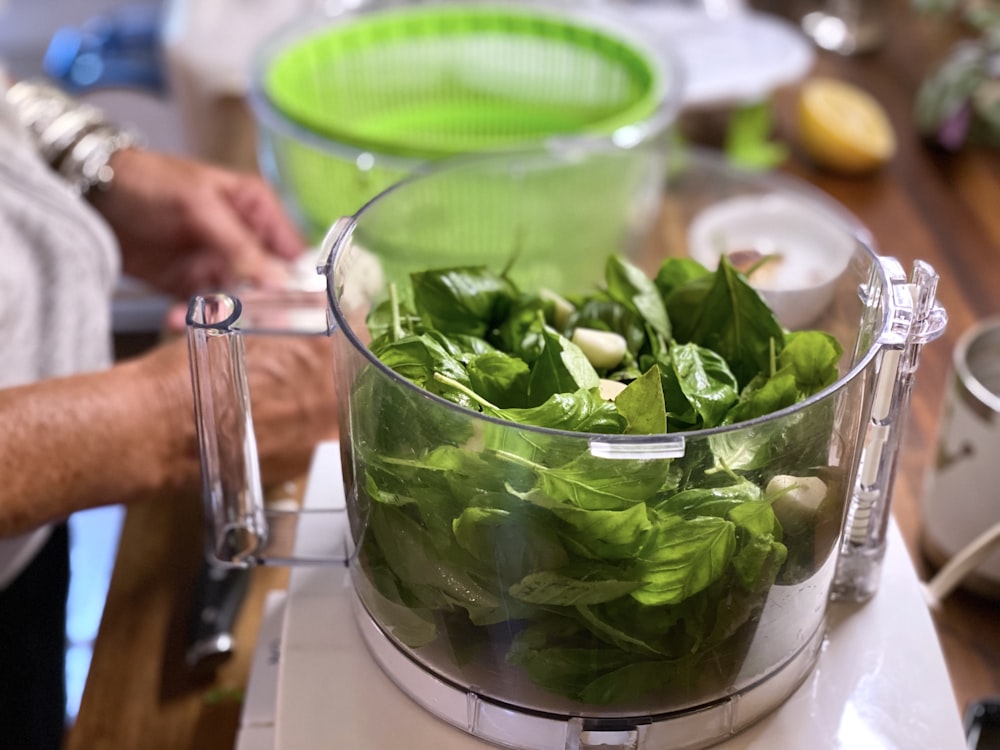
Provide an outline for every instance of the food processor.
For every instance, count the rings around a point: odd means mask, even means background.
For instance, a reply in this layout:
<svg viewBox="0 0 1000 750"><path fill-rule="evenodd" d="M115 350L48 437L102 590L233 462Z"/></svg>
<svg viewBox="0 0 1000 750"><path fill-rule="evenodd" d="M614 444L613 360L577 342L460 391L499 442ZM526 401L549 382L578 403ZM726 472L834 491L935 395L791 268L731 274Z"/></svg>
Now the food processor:
<svg viewBox="0 0 1000 750"><path fill-rule="evenodd" d="M243 335L277 330L273 319L225 293L193 299L188 319L209 528L216 557L233 565L331 563L349 566L357 625L372 657L402 690L436 717L497 746L530 750L600 747L655 749L708 747L746 728L780 706L810 674L821 651L831 595L863 602L877 592L896 456L921 345L942 331L946 315L935 299L936 275L921 261L907 274L893 258L878 255L865 228L828 198L791 178L740 172L715 153L687 149L628 155L627 163L642 164L623 199L602 210L599 178L622 162L619 148L600 142L454 158L392 187L328 230L318 270L326 279L327 323L300 334L332 336L340 412L339 441L348 530L336 560L295 560L288 542L293 524L322 523L322 515L267 509L262 500L242 351ZM609 256L622 257L652 278L668 258L689 258L688 229L699 215L732 198L781 195L835 226L848 254L812 327L839 343L836 379L803 401L733 424L652 434L605 434L518 423L454 402L391 369L370 351L372 310L405 291L413 274L444 267L483 267L505 274L517 287L571 297L602 286ZM818 253L808 234L782 255ZM738 338L753 321L740 319L729 333Z"/></svg>

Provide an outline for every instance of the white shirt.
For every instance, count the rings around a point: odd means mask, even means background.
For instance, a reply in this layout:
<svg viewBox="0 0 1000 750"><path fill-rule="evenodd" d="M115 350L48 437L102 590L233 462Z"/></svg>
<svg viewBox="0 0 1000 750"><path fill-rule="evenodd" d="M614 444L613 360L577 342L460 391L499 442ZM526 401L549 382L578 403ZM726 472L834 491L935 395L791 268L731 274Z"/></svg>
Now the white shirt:
<svg viewBox="0 0 1000 750"><path fill-rule="evenodd" d="M3 98L4 85L0 85L0 388L28 384L42 379L103 369L112 362L111 322L111 295L120 270L118 250L113 234L87 202L79 198L36 154L29 138ZM48 537L48 527L19 537L0 540L0 590L23 570Z"/></svg>

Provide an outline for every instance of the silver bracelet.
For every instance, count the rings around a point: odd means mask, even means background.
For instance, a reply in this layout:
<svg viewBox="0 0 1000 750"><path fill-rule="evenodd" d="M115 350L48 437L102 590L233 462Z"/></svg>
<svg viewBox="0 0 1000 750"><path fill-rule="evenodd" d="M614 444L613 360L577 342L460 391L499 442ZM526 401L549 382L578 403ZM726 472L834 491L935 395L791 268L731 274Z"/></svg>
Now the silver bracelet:
<svg viewBox="0 0 1000 750"><path fill-rule="evenodd" d="M77 101L55 86L43 81L29 80L16 83L7 90L6 99L30 134L38 152L47 163L82 195L110 187L113 177L113 171L109 164L112 154L122 149L138 145L138 139L133 133L109 122L101 110L89 104Z"/></svg>
<svg viewBox="0 0 1000 750"><path fill-rule="evenodd" d="M57 170L65 180L76 188L82 196L94 191L107 190L111 185L115 173L109 163L113 153L136 144L135 140L129 133L104 126L100 126L83 134L61 160Z"/></svg>

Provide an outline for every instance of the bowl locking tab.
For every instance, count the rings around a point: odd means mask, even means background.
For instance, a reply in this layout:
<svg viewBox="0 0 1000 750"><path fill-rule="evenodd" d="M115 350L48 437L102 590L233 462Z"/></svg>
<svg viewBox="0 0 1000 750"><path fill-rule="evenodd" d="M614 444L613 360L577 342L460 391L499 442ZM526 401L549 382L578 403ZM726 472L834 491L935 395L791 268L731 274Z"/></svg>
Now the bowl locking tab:
<svg viewBox="0 0 1000 750"><path fill-rule="evenodd" d="M882 273L889 282L887 289L874 278L860 290L866 315L876 315L883 309L890 322L878 343L881 347L871 404L870 417L865 431L864 446L846 519L846 525L831 595L834 600L862 602L871 598L878 589L885 550L890 504L898 456L922 345L939 337L946 327L947 314L936 298L938 276L930 264L917 260L908 279L899 261L881 256L872 274Z"/></svg>

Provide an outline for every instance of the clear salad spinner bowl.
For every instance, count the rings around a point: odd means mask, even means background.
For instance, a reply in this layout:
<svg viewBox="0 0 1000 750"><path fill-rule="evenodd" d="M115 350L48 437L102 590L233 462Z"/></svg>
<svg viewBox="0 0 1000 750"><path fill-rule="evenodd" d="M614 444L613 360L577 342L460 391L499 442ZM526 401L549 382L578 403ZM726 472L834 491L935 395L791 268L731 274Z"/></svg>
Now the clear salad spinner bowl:
<svg viewBox="0 0 1000 750"><path fill-rule="evenodd" d="M254 61L249 102L258 126L260 168L277 188L312 240L318 241L337 217L352 212L381 191L429 163L449 156L550 143L602 141L624 146L660 140L676 117L682 92L681 74L669 50L654 46L609 5L553 2L455 2L436 0L414 3L368 0L337 12L315 12L286 26L260 46ZM628 194L630 185L605 175L604 192Z"/></svg>
<svg viewBox="0 0 1000 750"><path fill-rule="evenodd" d="M441 719L500 746L536 750L614 746L660 750L709 746L739 731L780 705L808 675L819 655L830 596L862 600L875 594L899 434L921 345L941 332L946 316L935 300L936 275L922 262L906 275L897 261L877 254L865 229L835 204L798 181L737 172L712 153L678 152L659 165L651 209L646 181L630 201L617 204L619 234L578 231L601 202L591 183L562 180L559 200L539 206L540 187L571 165L600 165L612 156L599 148L520 152L457 160L402 182L331 228L323 261L341 411L339 430L348 521L344 554L357 593L357 622L374 657L402 690ZM244 565L282 557L255 482L245 394L230 386L242 364L232 344L253 326L226 297L195 299L189 312L209 513L219 557ZM828 302L804 330L788 330L752 292L753 272L735 270L735 255L714 270L690 260L687 231L697 217L731 199L785 197L845 249ZM618 331L630 352L591 368L632 385L608 397L581 363L570 328ZM807 232L775 262L818 251ZM509 213L502 232L488 215L498 199ZM583 384L569 395L551 396L566 379ZM526 369L512 364L503 349L525 352ZM218 449L226 434L245 450ZM707 349L724 353L725 367Z"/></svg>

